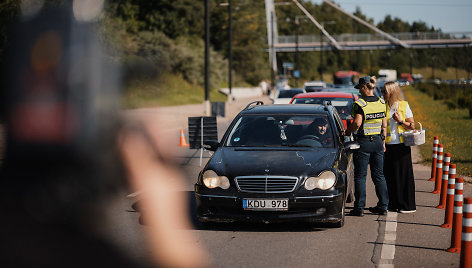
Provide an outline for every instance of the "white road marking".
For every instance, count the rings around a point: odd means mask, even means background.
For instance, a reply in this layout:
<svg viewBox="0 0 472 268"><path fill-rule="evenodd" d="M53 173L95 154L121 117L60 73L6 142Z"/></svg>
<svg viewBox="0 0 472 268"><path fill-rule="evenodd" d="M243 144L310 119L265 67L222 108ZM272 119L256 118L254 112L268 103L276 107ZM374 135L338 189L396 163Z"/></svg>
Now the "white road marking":
<svg viewBox="0 0 472 268"><path fill-rule="evenodd" d="M397 212L388 212L386 219L386 223L383 242L382 244L381 255L378 267L381 268L393 268L394 266L393 262L395 253L396 232L397 226Z"/></svg>

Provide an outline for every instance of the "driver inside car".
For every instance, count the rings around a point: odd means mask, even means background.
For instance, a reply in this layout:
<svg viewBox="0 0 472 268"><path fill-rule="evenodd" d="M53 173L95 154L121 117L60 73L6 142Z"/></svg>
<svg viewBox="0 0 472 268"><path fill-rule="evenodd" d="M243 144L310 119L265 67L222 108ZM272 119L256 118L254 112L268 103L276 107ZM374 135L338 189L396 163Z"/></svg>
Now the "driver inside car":
<svg viewBox="0 0 472 268"><path fill-rule="evenodd" d="M314 147L331 147L333 144L333 140L328 121L325 117L318 117L310 124L306 127L307 134L301 137L297 143L298 144L305 144Z"/></svg>
<svg viewBox="0 0 472 268"><path fill-rule="evenodd" d="M331 145L333 140L331 134L330 136L328 122L326 118L316 118L313 123L315 130L315 136L319 138L319 140L323 146L324 147L330 146Z"/></svg>

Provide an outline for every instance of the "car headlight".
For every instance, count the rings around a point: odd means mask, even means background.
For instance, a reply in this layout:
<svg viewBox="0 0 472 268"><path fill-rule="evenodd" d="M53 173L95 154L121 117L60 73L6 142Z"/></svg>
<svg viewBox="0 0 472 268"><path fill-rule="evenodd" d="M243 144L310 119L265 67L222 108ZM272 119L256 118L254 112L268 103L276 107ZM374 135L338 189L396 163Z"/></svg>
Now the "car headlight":
<svg viewBox="0 0 472 268"><path fill-rule="evenodd" d="M225 176L218 176L215 171L211 170L208 170L204 172L203 177L203 182L206 187L211 189L219 187L223 189L227 189L231 186L230 185L229 179Z"/></svg>
<svg viewBox="0 0 472 268"><path fill-rule="evenodd" d="M331 171L323 171L319 176L315 177L311 177L307 178L304 185L307 190L312 190L316 188L318 188L322 190L327 190L333 187L336 181L336 175Z"/></svg>

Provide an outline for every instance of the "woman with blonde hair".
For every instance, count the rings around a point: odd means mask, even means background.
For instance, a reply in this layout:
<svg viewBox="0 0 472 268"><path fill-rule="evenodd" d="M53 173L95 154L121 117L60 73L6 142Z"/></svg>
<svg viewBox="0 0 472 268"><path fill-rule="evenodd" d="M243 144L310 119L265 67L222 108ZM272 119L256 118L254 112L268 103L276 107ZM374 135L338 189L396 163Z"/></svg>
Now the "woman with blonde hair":
<svg viewBox="0 0 472 268"><path fill-rule="evenodd" d="M388 187L389 199L389 210L393 211L397 211L401 213L411 213L416 211L414 174L412 165L411 150L410 146L405 146L402 134L403 132L415 129L413 114L407 102L403 100L401 90L399 86L396 82L386 82L382 90L382 93L386 102L387 116L387 125L386 148L384 162L384 173Z"/></svg>

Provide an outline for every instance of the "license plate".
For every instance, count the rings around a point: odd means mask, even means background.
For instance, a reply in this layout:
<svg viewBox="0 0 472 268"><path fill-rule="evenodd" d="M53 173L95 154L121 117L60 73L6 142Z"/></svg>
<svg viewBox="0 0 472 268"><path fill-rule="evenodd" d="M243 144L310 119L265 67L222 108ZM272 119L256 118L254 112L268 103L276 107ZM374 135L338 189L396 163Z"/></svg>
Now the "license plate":
<svg viewBox="0 0 472 268"><path fill-rule="evenodd" d="M288 210L288 199L243 199L243 209L248 210Z"/></svg>

